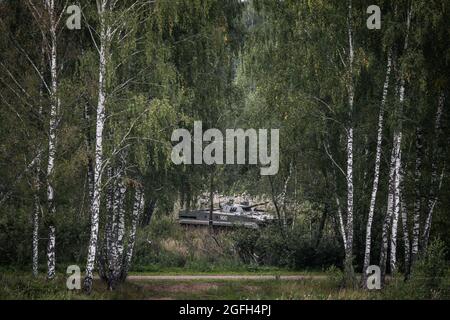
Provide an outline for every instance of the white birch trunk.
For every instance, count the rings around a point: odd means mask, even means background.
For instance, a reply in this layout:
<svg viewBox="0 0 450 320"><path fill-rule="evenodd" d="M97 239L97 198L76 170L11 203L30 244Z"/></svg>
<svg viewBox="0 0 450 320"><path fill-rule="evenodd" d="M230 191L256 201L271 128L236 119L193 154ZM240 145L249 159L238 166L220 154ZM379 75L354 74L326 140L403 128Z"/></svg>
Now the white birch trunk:
<svg viewBox="0 0 450 320"><path fill-rule="evenodd" d="M132 259L136 236L137 227L140 215L144 208L144 196L143 191L140 187L136 187L132 215L131 226L127 245L127 249L124 261L124 264L121 276L121 281L125 280L126 277L131 266Z"/></svg>
<svg viewBox="0 0 450 320"><path fill-rule="evenodd" d="M348 133L347 140L347 215L346 234L347 238L346 253L346 259L351 259L352 254L353 238L353 128L350 128Z"/></svg>
<svg viewBox="0 0 450 320"><path fill-rule="evenodd" d="M402 230L403 230L404 252L405 274L407 276L408 276L410 267L410 252L411 248L410 243L408 227L408 218L407 209L404 192L403 185L403 179L404 175L403 172L401 176L402 180L400 181L401 185L400 189L401 193L400 196L401 208Z"/></svg>
<svg viewBox="0 0 450 320"><path fill-rule="evenodd" d="M398 153L396 157L395 164L394 192L393 216L392 220L391 239L391 248L390 261L391 273L395 275L397 268L397 262L396 258L397 252L397 241L398 223L400 211L401 203L400 199L401 197L400 183L401 181L401 150L398 150ZM400 132L397 138L398 140L397 144L400 145L402 136Z"/></svg>
<svg viewBox="0 0 450 320"><path fill-rule="evenodd" d="M92 291L93 271L95 262L98 237L101 190L101 177L103 161L103 132L105 121L106 87L106 71L108 56L108 46L110 39L111 31L110 27L106 25L105 16L107 1L105 0L100 3L99 9L101 29L100 36L99 69L98 97L96 125L95 163L94 168L94 188L92 205L91 210L91 227L86 268L86 273L84 283L84 290L89 293Z"/></svg>
<svg viewBox="0 0 450 320"><path fill-rule="evenodd" d="M118 197L117 228L117 235L116 242L117 254L117 258L115 261L115 273L114 278L117 279L120 277L120 273L122 268L123 260L124 245L125 223L125 196L126 188L122 180L120 178L118 185L118 193L119 199Z"/></svg>
<svg viewBox="0 0 450 320"><path fill-rule="evenodd" d="M389 230L391 223L393 210L394 200L394 194L395 172L396 150L397 138L395 135L393 145L391 152L390 166L389 175L389 185L387 205L387 209L382 228L382 240L380 254L380 266L381 272L382 282L383 284L386 271L386 267L388 246L388 242Z"/></svg>
<svg viewBox="0 0 450 320"><path fill-rule="evenodd" d="M375 163L373 184L370 203L369 210L368 218L366 228L366 239L364 260L363 269L363 285L365 285L367 277L366 272L367 269L370 264L371 246L372 237L371 235L373 219L375 209L379 178L381 159L382 144L384 121L384 110L386 102L388 92L391 68L392 62L391 54L389 51L386 72L386 76L384 84L378 120L378 124L377 141Z"/></svg>
<svg viewBox="0 0 450 320"><path fill-rule="evenodd" d="M39 224L40 204L39 197L37 193L39 189L38 188L35 192L34 199L33 222L32 245L32 272L35 277L38 275L39 257Z"/></svg>
<svg viewBox="0 0 450 320"><path fill-rule="evenodd" d="M419 251L420 227L421 205L421 199L420 184L421 180L422 160L422 152L423 148L422 141L422 130L419 126L416 130L416 151L415 174L414 178L415 182L415 201L414 205L413 228L413 233L411 253L411 260L410 269L412 268L417 259Z"/></svg>
<svg viewBox="0 0 450 320"><path fill-rule="evenodd" d="M437 195L440 190L441 185L443 177L441 174L440 182L438 182L438 168L437 161L439 157L439 152L437 146L435 142L432 158L432 167L430 189L427 211L428 210L424 228L423 243L423 249L426 250L428 244L431 226L432 220L433 211L437 201ZM443 112L444 104L444 94L441 94L438 100L438 107L436 113L434 130L435 132L435 141L437 141L440 135L441 127L441 120Z"/></svg>
<svg viewBox="0 0 450 320"><path fill-rule="evenodd" d="M393 213L392 224L390 264L392 273L395 273L396 269L396 251L398 219L400 207L400 186L399 179L400 181L401 159L402 131L403 106L405 97L405 79L403 75L400 76L399 101L398 122L398 127L394 133L396 141L395 146L395 167L393 193ZM405 55L408 47L409 34L412 10L411 6L408 11L407 18L405 39L404 46L404 53Z"/></svg>
<svg viewBox="0 0 450 320"><path fill-rule="evenodd" d="M113 169L109 165L107 171L108 179L110 182L107 189L106 200L106 215L107 213L106 222L105 232L106 250L106 260L104 268L105 269L105 274L104 276L106 280L112 278L114 271L114 263L116 255L116 251L114 235L116 227L116 214L114 201L115 197L115 191L114 184L111 180L113 176ZM109 285L108 289L112 289Z"/></svg>
<svg viewBox="0 0 450 320"><path fill-rule="evenodd" d="M350 124L347 130L347 169L346 173L347 191L347 210L346 233L347 240L346 249L346 263L351 264L352 257L353 237L353 128L352 117L354 101L353 67L354 55L352 29L351 22L352 2L350 0L348 6L348 30L349 52L349 68L348 91L348 97Z"/></svg>
<svg viewBox="0 0 450 320"><path fill-rule="evenodd" d="M339 198L336 194L335 197L337 208L339 222L341 235L343 240L344 250L346 253L347 251L347 241L345 228L345 224L344 224L342 212Z"/></svg>
<svg viewBox="0 0 450 320"><path fill-rule="evenodd" d="M56 146L57 112L59 108L59 100L57 96L58 85L57 72L57 58L56 21L54 4L54 0L47 0L46 3L50 18L50 31L51 53L50 67L51 75L51 97L49 133L48 154L47 177L47 194L49 225L47 251L47 268L48 266L47 276L49 279L53 279L55 275L55 271L56 259L55 255L56 237L55 218L56 210L54 200L54 189L52 185L52 178L54 170L54 164L56 152Z"/></svg>
<svg viewBox="0 0 450 320"><path fill-rule="evenodd" d="M287 202L286 204L287 198L287 190L289 182L291 178L292 172L292 162L290 162L289 167L289 171L288 176L285 181L282 194L281 197L282 208L283 216L282 215L283 223L283 228L286 229L287 225L287 216L286 212L287 208Z"/></svg>

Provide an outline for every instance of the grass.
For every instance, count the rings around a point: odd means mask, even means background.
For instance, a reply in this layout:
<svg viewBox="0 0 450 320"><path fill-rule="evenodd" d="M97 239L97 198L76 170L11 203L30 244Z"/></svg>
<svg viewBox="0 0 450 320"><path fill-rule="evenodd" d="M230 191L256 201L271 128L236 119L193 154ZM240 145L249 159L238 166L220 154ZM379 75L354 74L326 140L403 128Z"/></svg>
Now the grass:
<svg viewBox="0 0 450 320"><path fill-rule="evenodd" d="M262 300L273 299L293 300L304 299L366 299L374 298L377 296L361 290L342 290L331 287L326 280L300 280L296 281L276 280L248 280L230 281L218 280L216 281L147 281L139 283L142 291L147 299L174 299L183 300L187 299L204 300L214 300L218 299L233 300L262 299Z"/></svg>
<svg viewBox="0 0 450 320"><path fill-rule="evenodd" d="M257 266L259 267L247 266L233 266L232 268L228 268L221 266L212 266L206 269L175 267L162 268L156 265L151 265L144 267L134 267L136 271L130 272L130 275L208 275L212 274L229 275L295 275L319 275L323 274L323 271L316 271L312 270L302 271L273 267L265 267Z"/></svg>
<svg viewBox="0 0 450 320"><path fill-rule="evenodd" d="M0 275L0 299L61 299L65 300L78 299L179 299L212 299L331 299L366 299L379 298L379 294L360 290L347 290L336 287L331 281L314 279L296 280L234 280L230 281L224 280L181 281L177 280L150 280L128 281L112 292L107 290L103 282L96 280L94 284L94 289L91 295L86 295L80 291L67 291L65 284L66 274L59 274L54 281L48 281L43 277L34 278L27 274L16 272L14 273L4 273Z"/></svg>

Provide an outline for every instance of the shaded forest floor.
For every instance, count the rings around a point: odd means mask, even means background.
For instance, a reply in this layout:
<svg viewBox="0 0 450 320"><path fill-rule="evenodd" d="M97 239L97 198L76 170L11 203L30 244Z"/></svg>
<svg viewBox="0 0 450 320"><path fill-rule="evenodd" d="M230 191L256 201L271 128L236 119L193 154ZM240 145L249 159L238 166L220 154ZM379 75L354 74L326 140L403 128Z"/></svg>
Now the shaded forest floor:
<svg viewBox="0 0 450 320"><path fill-rule="evenodd" d="M35 279L30 276L25 276L21 274L5 274L1 276L0 299L144 299L223 299L367 299L376 298L378 295L360 290L350 290L334 288L333 284L329 281L327 276L309 276L300 280L292 278L285 279L281 278L266 278L263 274L261 279L214 279L180 280L178 276L170 276L174 279L150 279L146 276L138 277L134 276L115 290L111 292L106 290L106 286L101 280L95 280L94 289L91 295L86 295L80 291L68 291L65 286L65 275L61 274L55 282L48 282L43 277Z"/></svg>
<svg viewBox="0 0 450 320"><path fill-rule="evenodd" d="M358 288L352 289L342 288L331 275L325 273L321 274L308 275L300 279L293 278L290 272L290 278L277 277L269 278L267 276L260 279L210 279L180 280L179 276L170 276L174 279L167 278L163 279L153 278L144 275L137 277L133 276L114 291L108 291L105 284L99 280L95 280L94 289L91 295L86 295L80 290L70 291L66 289L66 274L58 274L57 280L50 282L43 277L34 278L29 275L17 272L13 273L8 272L0 275L0 299L73 299L77 300L96 299L132 299L147 300L196 299L200 300L229 299L406 299L411 298L397 290L393 290L390 286L386 290L376 291L366 291Z"/></svg>
<svg viewBox="0 0 450 320"><path fill-rule="evenodd" d="M153 280L133 281L128 285L133 285L138 291L142 292L144 299L197 299L201 300L228 299L244 300L249 299L364 299L371 298L369 293L358 290L336 290L329 286L329 282L313 278L301 280L192 280Z"/></svg>

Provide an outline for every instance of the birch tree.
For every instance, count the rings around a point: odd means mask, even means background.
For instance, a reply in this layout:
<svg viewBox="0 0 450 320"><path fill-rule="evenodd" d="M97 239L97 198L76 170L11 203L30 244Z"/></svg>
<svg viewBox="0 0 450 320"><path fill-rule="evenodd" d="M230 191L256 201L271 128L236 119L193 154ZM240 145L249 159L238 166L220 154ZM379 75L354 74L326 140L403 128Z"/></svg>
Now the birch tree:
<svg viewBox="0 0 450 320"><path fill-rule="evenodd" d="M114 81L107 81L117 74L119 66L124 65L130 54L120 61L116 61L116 65L112 67L112 57L111 46L116 43L122 44L135 35L137 24L132 23L134 18L133 13L139 12L149 4L143 1L130 2L121 7L118 0L97 0L97 11L99 27L99 45L96 44L96 39L92 36L93 41L98 51L98 94L96 112L95 149L93 198L91 208L91 226L85 277L84 282L84 290L89 293L92 289L93 273L97 254L99 225L99 217L101 206L102 190L109 182L102 179L103 172L127 147L126 142L139 117L133 120L124 134L112 149L111 154L105 155L104 139L106 122L106 108L108 103L112 104L111 99L117 91L123 90L135 75L132 75L113 88ZM112 264L110 269L117 270L117 266L123 264L116 256L122 255L123 251L124 221L123 203L126 189L122 183L114 187L113 197L111 201L113 216L111 223L111 234L112 240L107 245L108 255L112 255L108 263ZM122 167L118 170L113 170L114 174L113 181L120 181L125 171ZM131 16L131 21L125 20ZM131 56L136 55L135 51ZM112 247L111 252L108 246ZM115 278L119 277L115 273Z"/></svg>
<svg viewBox="0 0 450 320"><path fill-rule="evenodd" d="M52 184L54 169L54 165L56 153L57 141L56 133L58 122L59 97L57 96L58 92L58 79L57 56L57 18L56 16L54 0L47 0L46 4L50 19L50 40L51 50L50 57L51 90L50 99L51 103L50 110L49 140L48 149L47 180L47 190L48 212L50 219L47 250L47 263L48 267L47 276L50 280L55 277L56 256L56 229L54 223L56 211L54 188Z"/></svg>
<svg viewBox="0 0 450 320"><path fill-rule="evenodd" d="M381 243L380 258L380 262L381 278L383 284L386 272L386 266L388 250L389 238L389 231L391 226L394 203L395 183L395 167L397 156L396 152L397 148L398 140L394 137L394 146L392 147L390 160L389 171L389 184L387 206L386 213L383 221L382 228Z"/></svg>
<svg viewBox="0 0 450 320"><path fill-rule="evenodd" d="M352 1L349 0L348 5L348 60L349 69L348 72L348 82L347 86L348 94L349 120L350 124L347 130L347 168L346 172L347 192L347 210L346 233L345 261L346 267L352 269L353 241L353 204L354 200L353 172L353 123L354 91L353 73L354 55L353 43L352 18Z"/></svg>
<svg viewBox="0 0 450 320"><path fill-rule="evenodd" d="M112 28L109 21L110 17L108 14L114 9L117 1L103 0L97 0L97 6L100 23L100 37L98 81L98 101L96 111L96 125L95 144L94 179L93 197L91 209L91 229L86 268L86 273L84 281L84 290L89 293L92 291L93 274L98 239L99 219L102 180L103 154L103 131L105 124L105 111L107 95L106 90L106 86L107 66L110 55L109 48L112 37Z"/></svg>
<svg viewBox="0 0 450 320"><path fill-rule="evenodd" d="M424 227L423 240L423 249L425 252L429 241L433 212L435 207L438 199L438 194L441 188L444 172L442 169L442 173L438 179L438 167L437 162L440 155L440 149L435 142L434 149L432 154L431 169L431 179L429 197L428 196L427 213ZM441 131L441 120L443 112L445 97L443 93L441 93L438 99L438 105L435 117L434 130L435 137L435 141L438 141Z"/></svg>
<svg viewBox="0 0 450 320"><path fill-rule="evenodd" d="M364 258L363 271L363 284L367 284L367 277L366 270L370 264L370 260L372 239L372 226L378 188L380 172L381 157L383 133L384 120L385 106L388 92L392 61L391 51L389 51L387 59L386 75L383 87L382 96L378 118L377 135L377 139L375 161L374 175L367 222L366 229L366 237Z"/></svg>
<svg viewBox="0 0 450 320"><path fill-rule="evenodd" d="M99 62L98 99L96 113L95 155L94 178L93 199L91 207L91 231L89 244L85 278L84 283L84 290L90 292L92 288L93 272L96 254L98 231L100 204L101 172L102 168L103 129L105 122L106 83L106 66L109 53L108 49L110 38L111 29L106 24L106 18L108 1L97 1L98 11L100 22L100 41Z"/></svg>
<svg viewBox="0 0 450 320"><path fill-rule="evenodd" d="M415 152L416 152L414 176L414 181L415 199L414 204L413 227L412 241L411 254L411 267L416 262L419 251L420 225L421 217L421 204L422 200L421 197L420 186L422 171L422 155L423 151L422 136L422 130L420 126L417 126L415 134ZM408 274L410 271L408 269Z"/></svg>
<svg viewBox="0 0 450 320"><path fill-rule="evenodd" d="M405 98L405 76L401 73L400 78L399 97L398 126L394 133L394 139L397 140L395 145L396 151L395 169L394 178L394 198L393 207L394 205L391 238L391 244L390 265L392 274L396 272L396 252L398 224L398 219L400 211L400 182L401 178L400 175L402 163L401 160L401 155L402 135L403 137L402 128L403 106ZM412 6L408 9L407 16L405 36L403 51L403 55L407 51L408 47L412 10Z"/></svg>
<svg viewBox="0 0 450 320"><path fill-rule="evenodd" d="M55 162L57 147L57 132L59 121L60 100L58 96L58 89L59 81L58 74L59 70L58 61L58 47L57 30L61 17L61 15L56 8L54 0L45 0L42 7L30 1L27 3L34 18L37 23L42 35L48 51L48 62L50 74L50 86L46 83L43 70L38 69L34 63L29 59L48 92L50 104L49 111L48 155L46 173L47 205L48 236L47 249L47 278L52 280L55 276L56 258L56 208L55 199L54 180ZM43 50L43 54L47 50Z"/></svg>

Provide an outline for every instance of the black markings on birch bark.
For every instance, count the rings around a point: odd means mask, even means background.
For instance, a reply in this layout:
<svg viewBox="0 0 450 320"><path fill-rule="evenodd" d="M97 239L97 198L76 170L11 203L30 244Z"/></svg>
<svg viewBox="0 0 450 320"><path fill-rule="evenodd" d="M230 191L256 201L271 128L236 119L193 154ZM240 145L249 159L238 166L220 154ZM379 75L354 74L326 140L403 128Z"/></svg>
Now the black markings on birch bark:
<svg viewBox="0 0 450 320"><path fill-rule="evenodd" d="M414 264L416 262L419 251L420 226L421 208L421 187L422 161L423 153L422 134L422 130L420 126L416 128L416 139L415 144L416 152L415 171L414 178L415 200L414 205L413 228L412 242L411 255L411 263L408 272L409 273L411 268Z"/></svg>
<svg viewBox="0 0 450 320"><path fill-rule="evenodd" d="M346 232L345 263L348 277L351 281L353 270L352 266L353 232L353 194L354 190L353 181L353 120L354 94L353 71L354 56L353 35L351 20L352 20L352 1L349 0L348 5L348 30L349 60L348 81L347 85L348 93L349 121L349 125L347 129L347 165L346 172L347 194L347 211Z"/></svg>
<svg viewBox="0 0 450 320"><path fill-rule="evenodd" d="M85 292L90 293L92 289L93 275L98 240L99 218L102 179L103 153L103 130L105 123L106 89L106 70L109 57L109 44L112 35L111 27L107 24L105 15L109 9L109 0L103 0L98 3L98 8L100 20L100 39L99 62L99 76L98 97L96 127L95 159L94 172L94 186L93 199L91 209L91 227L86 268L85 280L83 285Z"/></svg>
<svg viewBox="0 0 450 320"><path fill-rule="evenodd" d="M384 119L385 106L388 92L390 76L392 64L392 56L391 51L389 51L387 60L386 75L384 83L380 108L379 112L378 123L377 141L375 162L374 175L368 218L366 228L366 239L364 260L363 269L363 286L366 286L367 282L367 276L366 271L370 264L371 247L372 237L371 233L372 231L372 226L378 188L381 159Z"/></svg>
<svg viewBox="0 0 450 320"><path fill-rule="evenodd" d="M404 262L405 276L407 277L409 273L410 265L410 254L411 248L409 236L408 222L408 218L407 207L404 194L404 189L403 182L404 174L405 173L401 172L400 189L400 198L402 227L403 234L404 248Z"/></svg>
<svg viewBox="0 0 450 320"><path fill-rule="evenodd" d="M50 39L51 47L50 60L51 86L50 99L51 103L50 108L50 120L49 131L48 154L47 177L47 200L49 225L47 251L47 277L52 280L55 276L56 254L55 250L56 242L55 214L56 216L55 198L54 189L52 184L57 141L56 134L58 122L57 117L59 106L59 99L57 96L58 87L57 62L57 46L56 29L57 25L55 8L54 4L54 0L46 0L46 4L50 19Z"/></svg>
<svg viewBox="0 0 450 320"><path fill-rule="evenodd" d="M441 120L444 106L445 98L443 93L441 93L438 99L438 104L435 119L434 132L435 136L433 145L431 165L431 173L430 190L428 198L427 209L427 214L424 229L422 243L423 250L426 251L428 245L431 227L432 219L433 212L438 199L438 194L440 190L442 183L444 171L443 169L439 179L438 176L438 167L437 162L440 156L441 152L439 145L437 142L441 134Z"/></svg>
<svg viewBox="0 0 450 320"><path fill-rule="evenodd" d="M386 267L388 248L389 230L391 225L393 209L394 201L395 166L396 156L396 145L398 141L396 136L394 136L394 141L393 146L391 152L390 167L389 174L389 184L388 195L387 208L385 216L383 223L382 230L380 257L381 281L383 285L386 272Z"/></svg>

